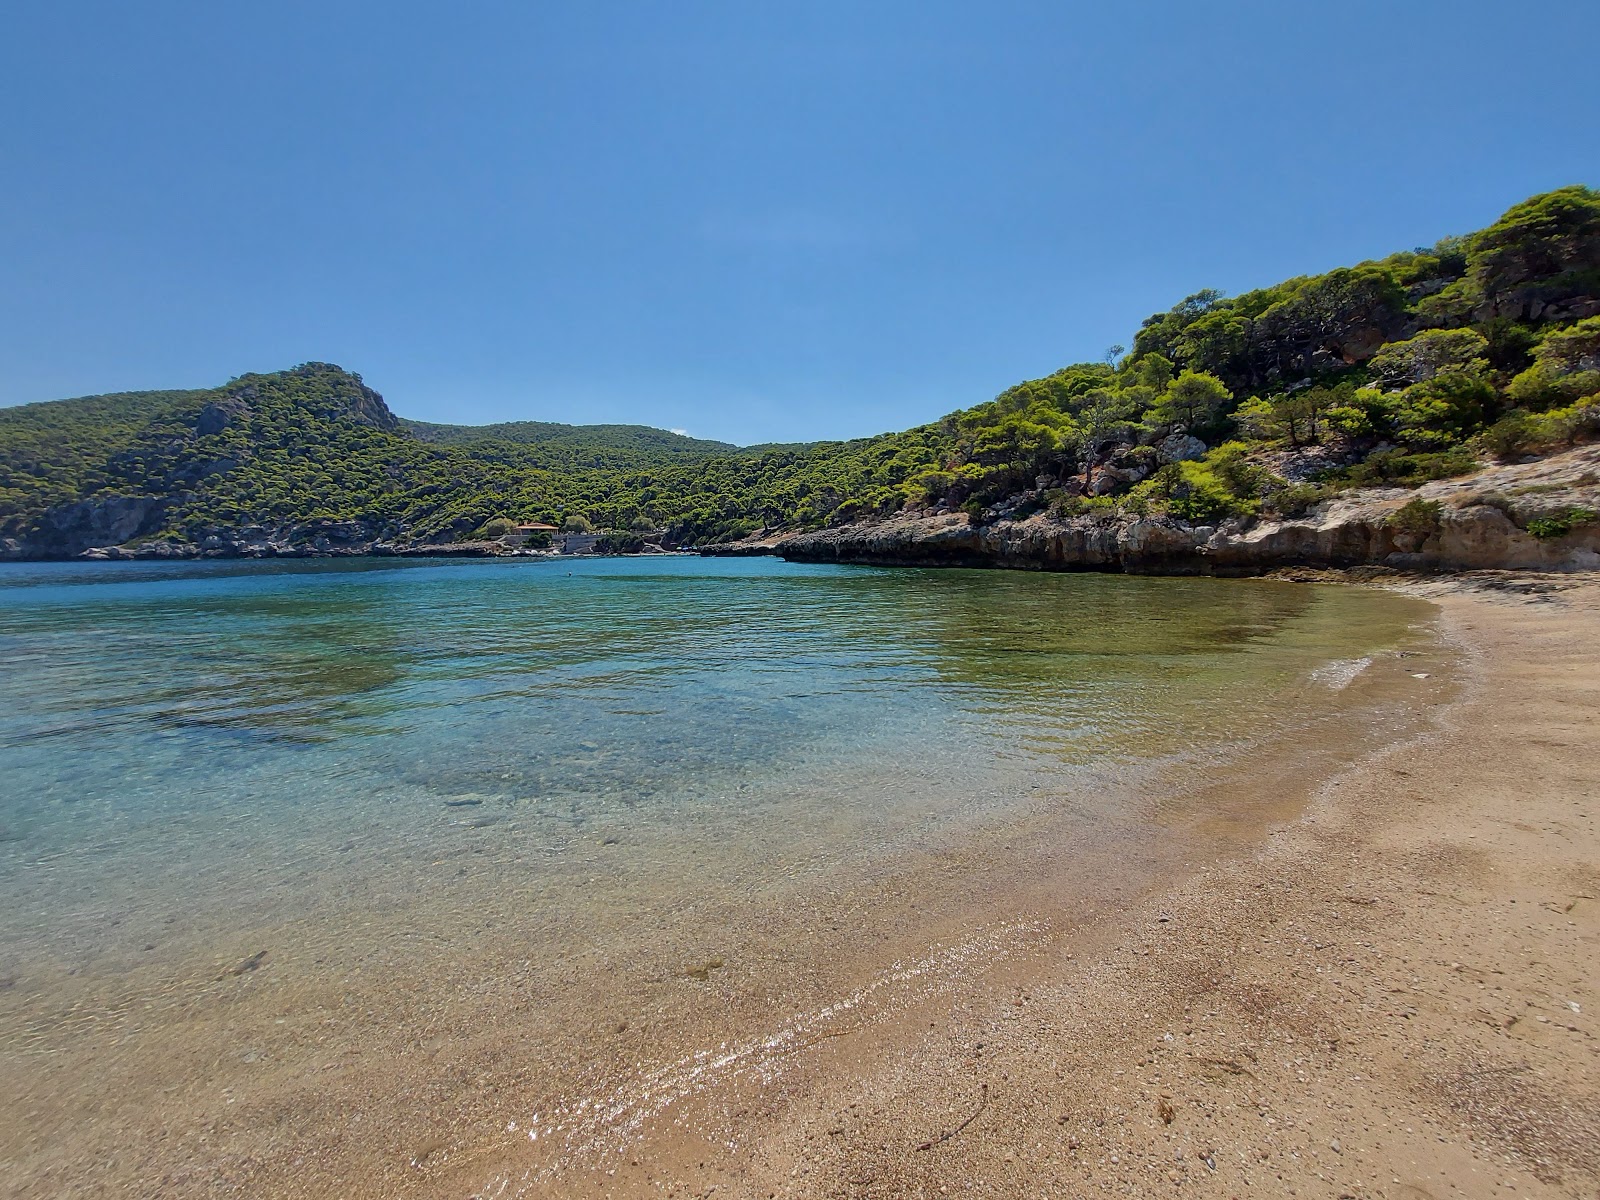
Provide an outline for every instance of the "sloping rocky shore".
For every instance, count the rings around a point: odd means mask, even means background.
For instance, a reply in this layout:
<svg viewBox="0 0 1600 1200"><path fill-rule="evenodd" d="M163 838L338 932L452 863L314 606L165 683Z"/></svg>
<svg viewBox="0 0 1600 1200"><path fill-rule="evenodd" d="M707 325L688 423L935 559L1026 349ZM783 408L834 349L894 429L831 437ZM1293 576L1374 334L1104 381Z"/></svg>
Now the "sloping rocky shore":
<svg viewBox="0 0 1600 1200"><path fill-rule="evenodd" d="M1429 483L1418 489L1378 488L1349 491L1297 518L1232 520L1213 526L1122 514L1058 517L1045 512L982 524L959 512L907 512L888 519L812 531L758 537L706 550L717 555L775 554L792 561L891 565L1106 571L1145 574L1253 575L1294 567L1327 568L1383 567L1411 571L1502 569L1580 570L1600 567L1600 446L1586 446L1531 462L1491 467L1467 476Z"/></svg>

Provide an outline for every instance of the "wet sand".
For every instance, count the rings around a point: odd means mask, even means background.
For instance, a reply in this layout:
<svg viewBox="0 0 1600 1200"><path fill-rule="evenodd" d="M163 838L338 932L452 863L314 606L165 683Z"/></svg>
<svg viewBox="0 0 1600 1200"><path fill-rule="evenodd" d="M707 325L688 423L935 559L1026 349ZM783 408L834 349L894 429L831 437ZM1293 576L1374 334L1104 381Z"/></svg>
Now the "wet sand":
<svg viewBox="0 0 1600 1200"><path fill-rule="evenodd" d="M1073 922L1040 894L1015 896L1018 935L999 962L979 962L876 1022L851 1022L801 1045L781 1069L728 1078L646 1122L621 1156L547 1176L510 1169L437 1170L435 1194L814 1197L1163 1195L1380 1197L1593 1196L1600 1183L1600 726L1600 580L1486 576L1412 587L1440 606L1440 634L1462 657L1461 681L1418 708L1422 720L1358 763L1320 777L1314 762L1301 775L1308 803L1257 842L1193 864L1181 883L1149 888ZM1426 653L1394 664L1409 675L1433 675L1440 667Z"/></svg>

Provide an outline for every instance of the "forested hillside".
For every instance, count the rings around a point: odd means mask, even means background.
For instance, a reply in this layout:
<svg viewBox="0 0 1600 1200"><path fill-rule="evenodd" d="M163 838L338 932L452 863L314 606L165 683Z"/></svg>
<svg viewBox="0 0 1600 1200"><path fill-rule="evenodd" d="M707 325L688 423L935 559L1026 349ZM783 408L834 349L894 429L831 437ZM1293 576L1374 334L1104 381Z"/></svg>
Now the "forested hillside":
<svg viewBox="0 0 1600 1200"><path fill-rule="evenodd" d="M1142 323L1129 354L1115 346L1102 363L1081 364L1008 390L994 401L945 420L956 453L905 481L907 502L962 504L975 512L1033 489L1066 509L1099 503L1204 520L1274 509L1300 509L1349 482L1416 482L1469 470L1475 459L1558 446L1600 432L1600 193L1571 186L1527 201L1480 233L1229 298L1202 291Z"/></svg>
<svg viewBox="0 0 1600 1200"><path fill-rule="evenodd" d="M920 428L858 441L741 449L644 428L523 422L475 428L400 421L359 377L324 363L239 378L216 390L126 393L0 409L0 554L62 556L90 547L133 543L185 552L238 550L240 530L283 549L473 538L499 519L578 523L618 531L662 530L681 544L729 540L761 528L812 528L911 508L964 509L978 520L1029 510L1155 514L1195 521L1301 511L1352 483L1415 483L1600 435L1600 192L1576 185L1524 201L1485 231L1230 298L1204 290L1149 318L1123 346Z"/></svg>
<svg viewBox="0 0 1600 1200"><path fill-rule="evenodd" d="M695 459L738 451L739 447L726 443L695 438L648 426L608 424L578 426L538 421L505 422L478 426L441 424L401 419L402 428L422 441L445 445L479 445L496 442L541 446L548 454L562 453L575 457L587 455L629 457L642 463L673 457Z"/></svg>
<svg viewBox="0 0 1600 1200"><path fill-rule="evenodd" d="M278 540L314 542L336 522L359 526L339 534L346 540L452 541L481 534L494 519L572 521L618 531L666 529L674 542L728 538L766 523L823 521L850 494L867 490L877 466L857 457L874 443L827 444L751 451L630 427L545 426L552 436L531 439L528 425L474 434L458 427L402 425L360 377L328 364L310 363L279 373L243 376L213 391L128 393L0 409L0 536L11 539L13 553L67 554L92 545L169 542L197 545L259 527Z"/></svg>

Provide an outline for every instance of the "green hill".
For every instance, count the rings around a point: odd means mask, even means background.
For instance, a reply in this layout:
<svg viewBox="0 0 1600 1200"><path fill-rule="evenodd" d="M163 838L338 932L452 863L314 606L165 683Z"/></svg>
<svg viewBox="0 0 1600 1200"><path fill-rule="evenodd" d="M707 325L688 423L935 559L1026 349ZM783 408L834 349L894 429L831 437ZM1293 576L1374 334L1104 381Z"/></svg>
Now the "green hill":
<svg viewBox="0 0 1600 1200"><path fill-rule="evenodd" d="M1482 457L1519 455L1600 434L1600 192L1576 185L1529 199L1481 232L1233 297L1202 291L1143 321L1131 349L1011 387L993 400L908 431L861 440L741 449L637 426L574 426L530 421L471 428L399 420L358 376L318 362L201 391L123 393L0 409L0 556L61 558L90 547L133 543L223 553L358 549L374 540L449 541L483 534L489 521L582 518L604 530L663 529L685 544L732 539L759 528L809 528L918 507L966 510L978 519L1048 507L1062 515L1140 513L1204 522L1302 509L1338 488L1369 482L1415 483L1468 469Z"/></svg>
<svg viewBox="0 0 1600 1200"><path fill-rule="evenodd" d="M214 390L97 396L0 409L0 533L13 557L59 557L101 544L229 542L254 529L258 541L311 546L334 537L334 548L379 539L450 541L471 536L496 517L552 522L579 515L603 529L667 528L673 540L690 541L736 536L766 521L824 518L863 478L843 478L834 489L819 491L811 480L821 462L850 459L847 447L805 446L755 452L638 427L519 424L512 432L400 422L360 377L329 364L309 363L284 372L246 375Z"/></svg>
<svg viewBox="0 0 1600 1200"><path fill-rule="evenodd" d="M656 459L663 457L699 458L736 452L741 448L728 443L694 438L647 426L617 424L577 425L531 421L498 423L479 426L441 424L401 419L401 427L421 441L443 445L472 446L492 442L504 442L584 455L608 450Z"/></svg>

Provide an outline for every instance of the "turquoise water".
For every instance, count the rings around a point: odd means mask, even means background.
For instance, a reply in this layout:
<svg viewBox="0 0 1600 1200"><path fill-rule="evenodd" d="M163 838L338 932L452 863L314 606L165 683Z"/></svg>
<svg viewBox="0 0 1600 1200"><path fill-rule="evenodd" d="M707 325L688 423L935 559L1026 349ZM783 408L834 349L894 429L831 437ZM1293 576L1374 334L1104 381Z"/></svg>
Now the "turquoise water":
<svg viewBox="0 0 1600 1200"><path fill-rule="evenodd" d="M137 1139L142 1096L209 1084L267 1060L290 1067L311 1051L287 1033L302 1018L371 1050L443 1010L468 1024L501 1019L480 990L510 971L543 997L517 1027L555 1077L588 1061L576 1025L602 994L616 1007L732 946L763 959L762 989L779 1008L827 993L820 969L797 942L841 923L795 915L1024 812L1052 806L1087 849L1159 827L1163 802L1125 786L1154 764L1218 762L1273 722L1318 720L1337 699L1326 668L1399 643L1422 610L1393 596L1285 584L802 566L765 559L634 558L560 562L397 562L390 560L8 566L0 577L0 1047L39 1121L12 1130L11 1157L35 1154L55 1104L121 1105L100 1115L102 1133ZM758 952L759 930L784 925L783 947ZM242 1009L195 1008L225 995ZM600 993L583 972L610 972Z"/></svg>
<svg viewBox="0 0 1600 1200"><path fill-rule="evenodd" d="M441 837L515 821L517 844L553 860L568 841L640 845L653 837L733 839L751 858L788 865L862 856L1047 787L1070 791L1078 774L1172 754L1213 752L1274 711L1278 693L1391 629L1367 627L1388 597L1275 584L797 566L770 559L643 558L493 563L344 562L24 565L0 573L0 893L11 944L58 956L55 934L71 926L78 954L124 950L139 937L99 920L106 900L135 928L201 901L244 910L301 903L276 875L271 894L239 893L240 879L337 859L342 873L404 874Z"/></svg>

